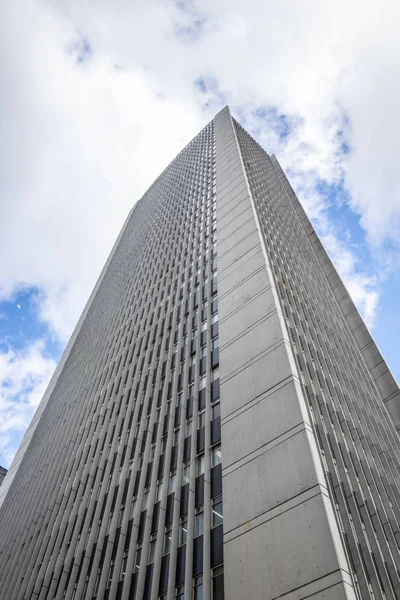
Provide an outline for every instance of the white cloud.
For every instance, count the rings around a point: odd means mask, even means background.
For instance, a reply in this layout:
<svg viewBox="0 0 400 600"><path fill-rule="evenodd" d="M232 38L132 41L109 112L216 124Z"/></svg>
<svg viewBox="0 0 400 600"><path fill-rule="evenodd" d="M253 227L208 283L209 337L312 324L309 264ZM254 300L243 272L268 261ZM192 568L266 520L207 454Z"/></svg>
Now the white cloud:
<svg viewBox="0 0 400 600"><path fill-rule="evenodd" d="M45 340L38 340L20 351L16 351L10 348L6 351L0 353L0 412L1 416L0 425L0 465L8 467L14 455L20 440L30 421L40 401L56 365L55 361L44 354Z"/></svg>

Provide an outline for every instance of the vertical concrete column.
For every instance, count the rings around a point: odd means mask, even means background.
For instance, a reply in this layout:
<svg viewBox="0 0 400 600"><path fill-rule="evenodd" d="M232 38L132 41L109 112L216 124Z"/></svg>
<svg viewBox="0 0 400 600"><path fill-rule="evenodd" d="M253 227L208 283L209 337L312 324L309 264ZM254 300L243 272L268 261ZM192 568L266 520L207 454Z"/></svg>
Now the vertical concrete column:
<svg viewBox="0 0 400 600"><path fill-rule="evenodd" d="M336 600L355 598L352 582L329 495L290 345L245 173L230 113L227 107L216 116L218 278L223 468L225 590L226 600L246 599L259 600L291 600L305 598Z"/></svg>

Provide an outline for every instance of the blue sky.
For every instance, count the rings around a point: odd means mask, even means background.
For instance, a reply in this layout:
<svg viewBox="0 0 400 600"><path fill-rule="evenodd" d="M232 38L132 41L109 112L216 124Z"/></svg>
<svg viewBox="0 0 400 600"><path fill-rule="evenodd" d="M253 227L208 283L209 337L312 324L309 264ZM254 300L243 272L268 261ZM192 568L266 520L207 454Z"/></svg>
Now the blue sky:
<svg viewBox="0 0 400 600"><path fill-rule="evenodd" d="M0 464L8 466L131 206L188 141L228 102L233 113L269 153L276 153L396 377L400 378L399 338L400 188L397 160L400 135L400 43L396 26L400 16L398 2L384 0L381 8L358 0L339 0L329 7L313 0L266 3L260 0L182 0L156 0L135 2L99 0L95 5L74 0L30 3L23 0L23 8L5 0L0 25L0 73L3 84L0 105L0 256Z"/></svg>

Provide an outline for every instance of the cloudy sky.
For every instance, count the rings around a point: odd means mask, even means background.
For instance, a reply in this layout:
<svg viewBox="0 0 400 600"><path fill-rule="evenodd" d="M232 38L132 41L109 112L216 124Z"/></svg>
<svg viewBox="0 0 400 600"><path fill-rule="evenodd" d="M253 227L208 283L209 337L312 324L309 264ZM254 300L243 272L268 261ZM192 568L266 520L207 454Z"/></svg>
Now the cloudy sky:
<svg viewBox="0 0 400 600"><path fill-rule="evenodd" d="M0 464L8 466L131 206L172 159L225 104L269 153L276 153L395 375L400 377L400 358L395 345L400 333L400 176L398 167L400 135L400 39L398 32L400 5L397 1L339 0L324 2L316 0L95 0L47 0L25 1L3 0L0 24L0 381Z"/></svg>

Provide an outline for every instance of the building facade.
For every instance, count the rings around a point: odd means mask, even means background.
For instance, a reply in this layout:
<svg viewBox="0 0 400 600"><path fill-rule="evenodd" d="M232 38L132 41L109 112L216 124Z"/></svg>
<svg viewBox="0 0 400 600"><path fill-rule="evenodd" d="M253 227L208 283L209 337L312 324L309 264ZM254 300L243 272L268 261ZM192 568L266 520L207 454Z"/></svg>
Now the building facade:
<svg viewBox="0 0 400 600"><path fill-rule="evenodd" d="M4 467L0 466L0 487L7 473L7 471Z"/></svg>
<svg viewBox="0 0 400 600"><path fill-rule="evenodd" d="M331 263L275 157L269 157L224 108L173 161L132 209L0 490L0 600L107 599L282 600L400 599L400 488L399 465L400 393L397 385Z"/></svg>

